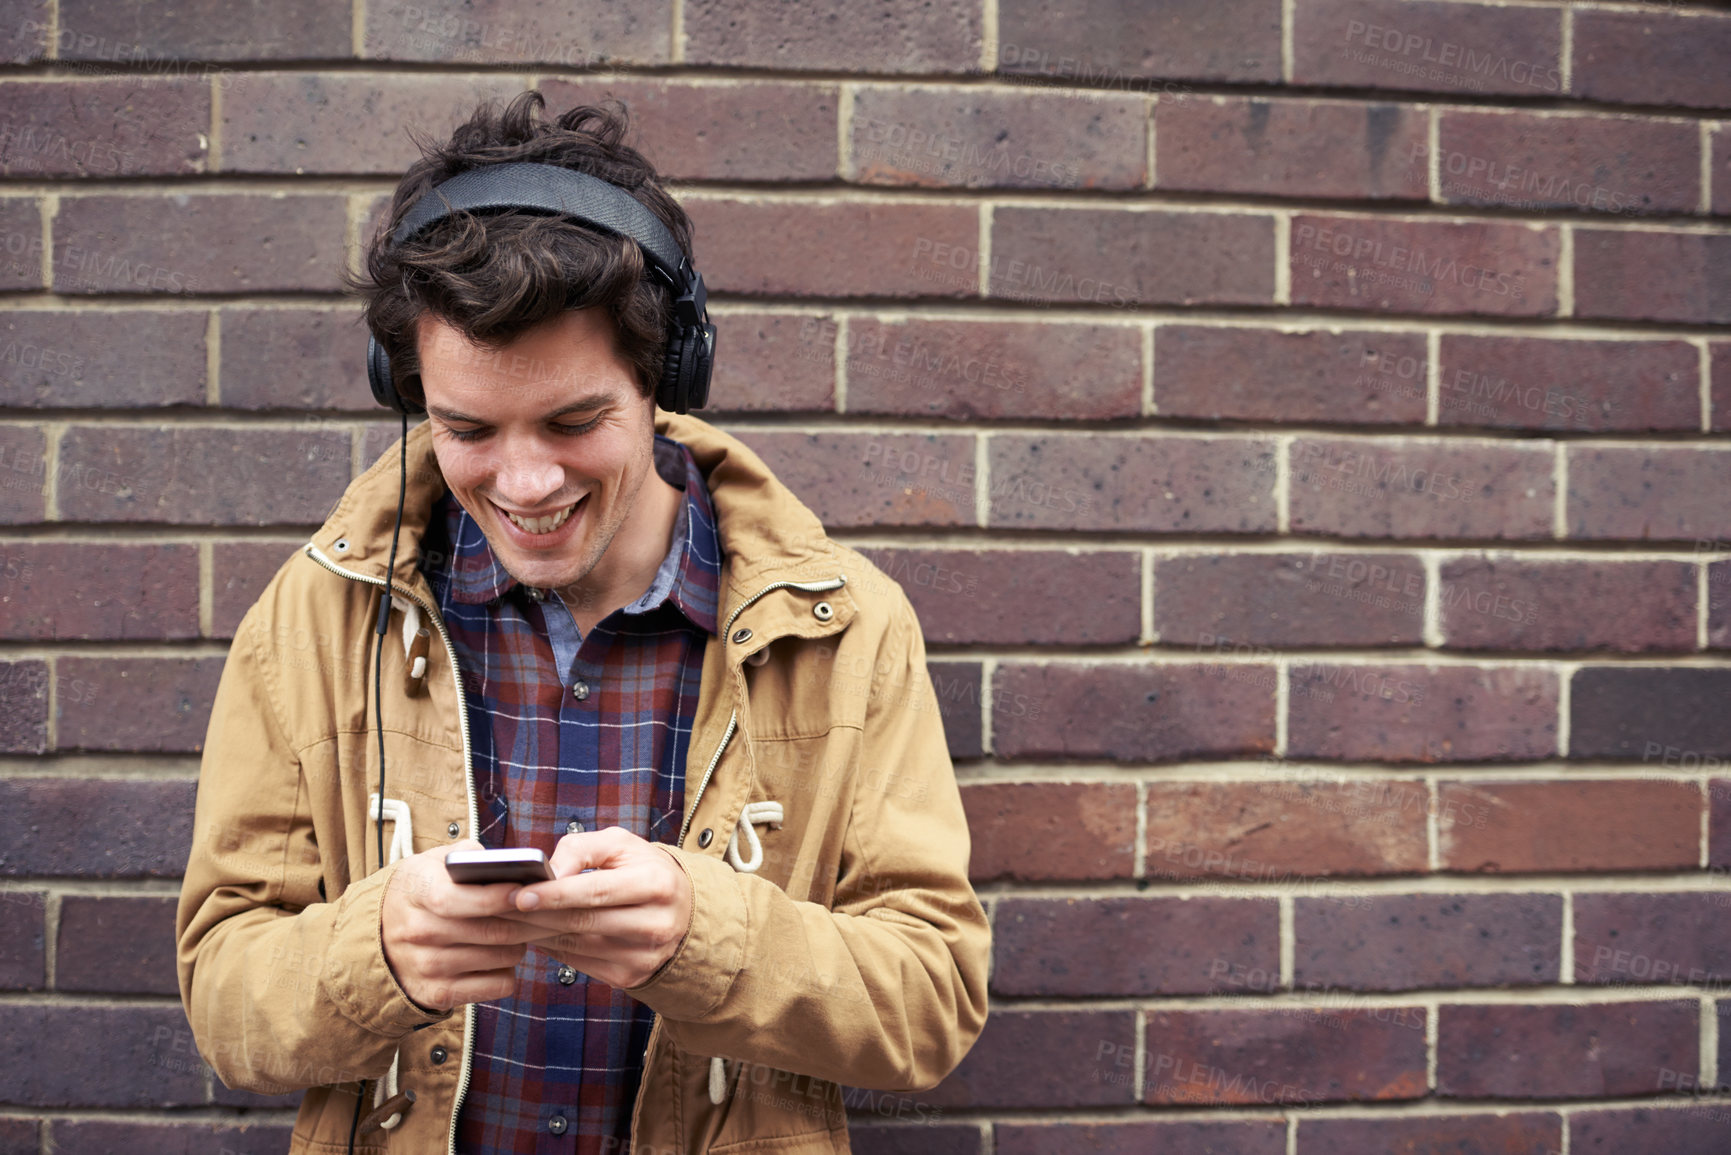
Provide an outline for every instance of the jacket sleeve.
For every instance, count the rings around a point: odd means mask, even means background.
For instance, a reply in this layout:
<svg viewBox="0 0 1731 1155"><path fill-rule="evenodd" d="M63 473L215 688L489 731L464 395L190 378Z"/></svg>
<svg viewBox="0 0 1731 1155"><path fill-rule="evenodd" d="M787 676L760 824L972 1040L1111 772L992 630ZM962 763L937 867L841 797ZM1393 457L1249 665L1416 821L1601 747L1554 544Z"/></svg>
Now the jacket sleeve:
<svg viewBox="0 0 1731 1155"><path fill-rule="evenodd" d="M273 1093L381 1076L389 1067L398 1041L418 1025L440 1020L409 1001L383 958L381 907L396 866L373 872L325 902L317 886L324 869L321 838L343 854L343 832L313 829L300 755L290 742L272 694L282 674L268 641L262 600L244 618L229 653L215 698L198 783L194 834L177 911L177 965L181 998L199 1051L227 1088ZM341 867L329 873L342 880L350 873Z"/></svg>
<svg viewBox="0 0 1731 1155"><path fill-rule="evenodd" d="M885 635L865 714L859 765L877 781L855 781L833 908L792 898L768 879L736 871L722 859L667 846L685 869L693 887L692 923L678 952L650 980L626 992L659 1012L674 1043L689 1052L743 1060L866 1089L916 1091L932 1088L953 1070L976 1040L986 1020L990 933L984 912L968 880L969 836L916 617L904 594L897 588L895 619Z"/></svg>

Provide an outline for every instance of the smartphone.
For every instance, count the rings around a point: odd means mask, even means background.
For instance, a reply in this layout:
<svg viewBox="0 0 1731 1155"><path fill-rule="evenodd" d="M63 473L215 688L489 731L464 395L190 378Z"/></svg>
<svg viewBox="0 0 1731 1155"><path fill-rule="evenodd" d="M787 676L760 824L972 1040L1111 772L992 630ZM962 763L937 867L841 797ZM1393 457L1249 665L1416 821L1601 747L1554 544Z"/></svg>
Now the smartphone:
<svg viewBox="0 0 1731 1155"><path fill-rule="evenodd" d="M454 850L445 857L446 868L453 881L460 884L487 884L505 882L528 884L554 879L543 850L531 848L502 848L500 849Z"/></svg>

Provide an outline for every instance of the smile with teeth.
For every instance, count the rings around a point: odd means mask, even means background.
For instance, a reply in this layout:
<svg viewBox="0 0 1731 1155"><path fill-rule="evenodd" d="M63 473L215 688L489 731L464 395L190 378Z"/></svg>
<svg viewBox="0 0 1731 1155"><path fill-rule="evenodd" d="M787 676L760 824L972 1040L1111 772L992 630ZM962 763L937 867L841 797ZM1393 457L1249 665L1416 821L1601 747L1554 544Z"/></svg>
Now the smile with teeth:
<svg viewBox="0 0 1731 1155"><path fill-rule="evenodd" d="M531 519L525 519L507 510L501 510L516 525L527 533L539 535L549 533L559 528L569 517L583 498L578 500L555 514Z"/></svg>

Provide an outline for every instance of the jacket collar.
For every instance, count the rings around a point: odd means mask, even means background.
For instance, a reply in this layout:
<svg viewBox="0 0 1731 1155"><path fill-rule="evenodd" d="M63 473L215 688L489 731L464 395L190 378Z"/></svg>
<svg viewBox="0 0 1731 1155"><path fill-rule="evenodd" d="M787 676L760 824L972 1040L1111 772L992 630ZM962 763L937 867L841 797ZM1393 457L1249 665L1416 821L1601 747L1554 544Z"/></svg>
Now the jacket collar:
<svg viewBox="0 0 1731 1155"><path fill-rule="evenodd" d="M738 439L695 416L656 409L654 429L687 447L705 478L713 504L723 558L718 630L725 630L737 608L778 581L809 582L832 579L843 573L842 557L815 514L776 478L758 455ZM333 564L376 583L384 579L397 508L403 439L397 439L347 490L310 542ZM410 429L407 438L407 482L392 585L430 600L430 590L418 564L433 503L448 490L434 453L429 422L423 421ZM837 628L853 615L854 603L843 588L830 593Z"/></svg>

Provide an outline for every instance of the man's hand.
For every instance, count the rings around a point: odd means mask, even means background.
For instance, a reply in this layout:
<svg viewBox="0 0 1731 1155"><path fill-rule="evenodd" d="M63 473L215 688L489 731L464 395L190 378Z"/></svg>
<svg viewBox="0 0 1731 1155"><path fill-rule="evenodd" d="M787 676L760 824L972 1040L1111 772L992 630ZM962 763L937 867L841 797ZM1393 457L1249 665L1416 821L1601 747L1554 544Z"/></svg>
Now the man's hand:
<svg viewBox="0 0 1731 1155"><path fill-rule="evenodd" d="M488 1001L510 996L516 988L515 968L527 949L526 943L546 933L506 914L516 914L511 895L522 888L517 883L459 884L452 881L444 864L445 855L456 849L482 849L482 843L470 838L401 859L382 899L383 941L387 964L411 1000L424 1009L441 1012L462 1004Z"/></svg>
<svg viewBox="0 0 1731 1155"><path fill-rule="evenodd" d="M692 906L691 884L673 855L619 826L598 831L569 834L561 838L550 861L556 880L524 886L513 895L517 912L510 916L538 936L535 945L565 964L619 990L644 983L678 950L688 928Z"/></svg>

